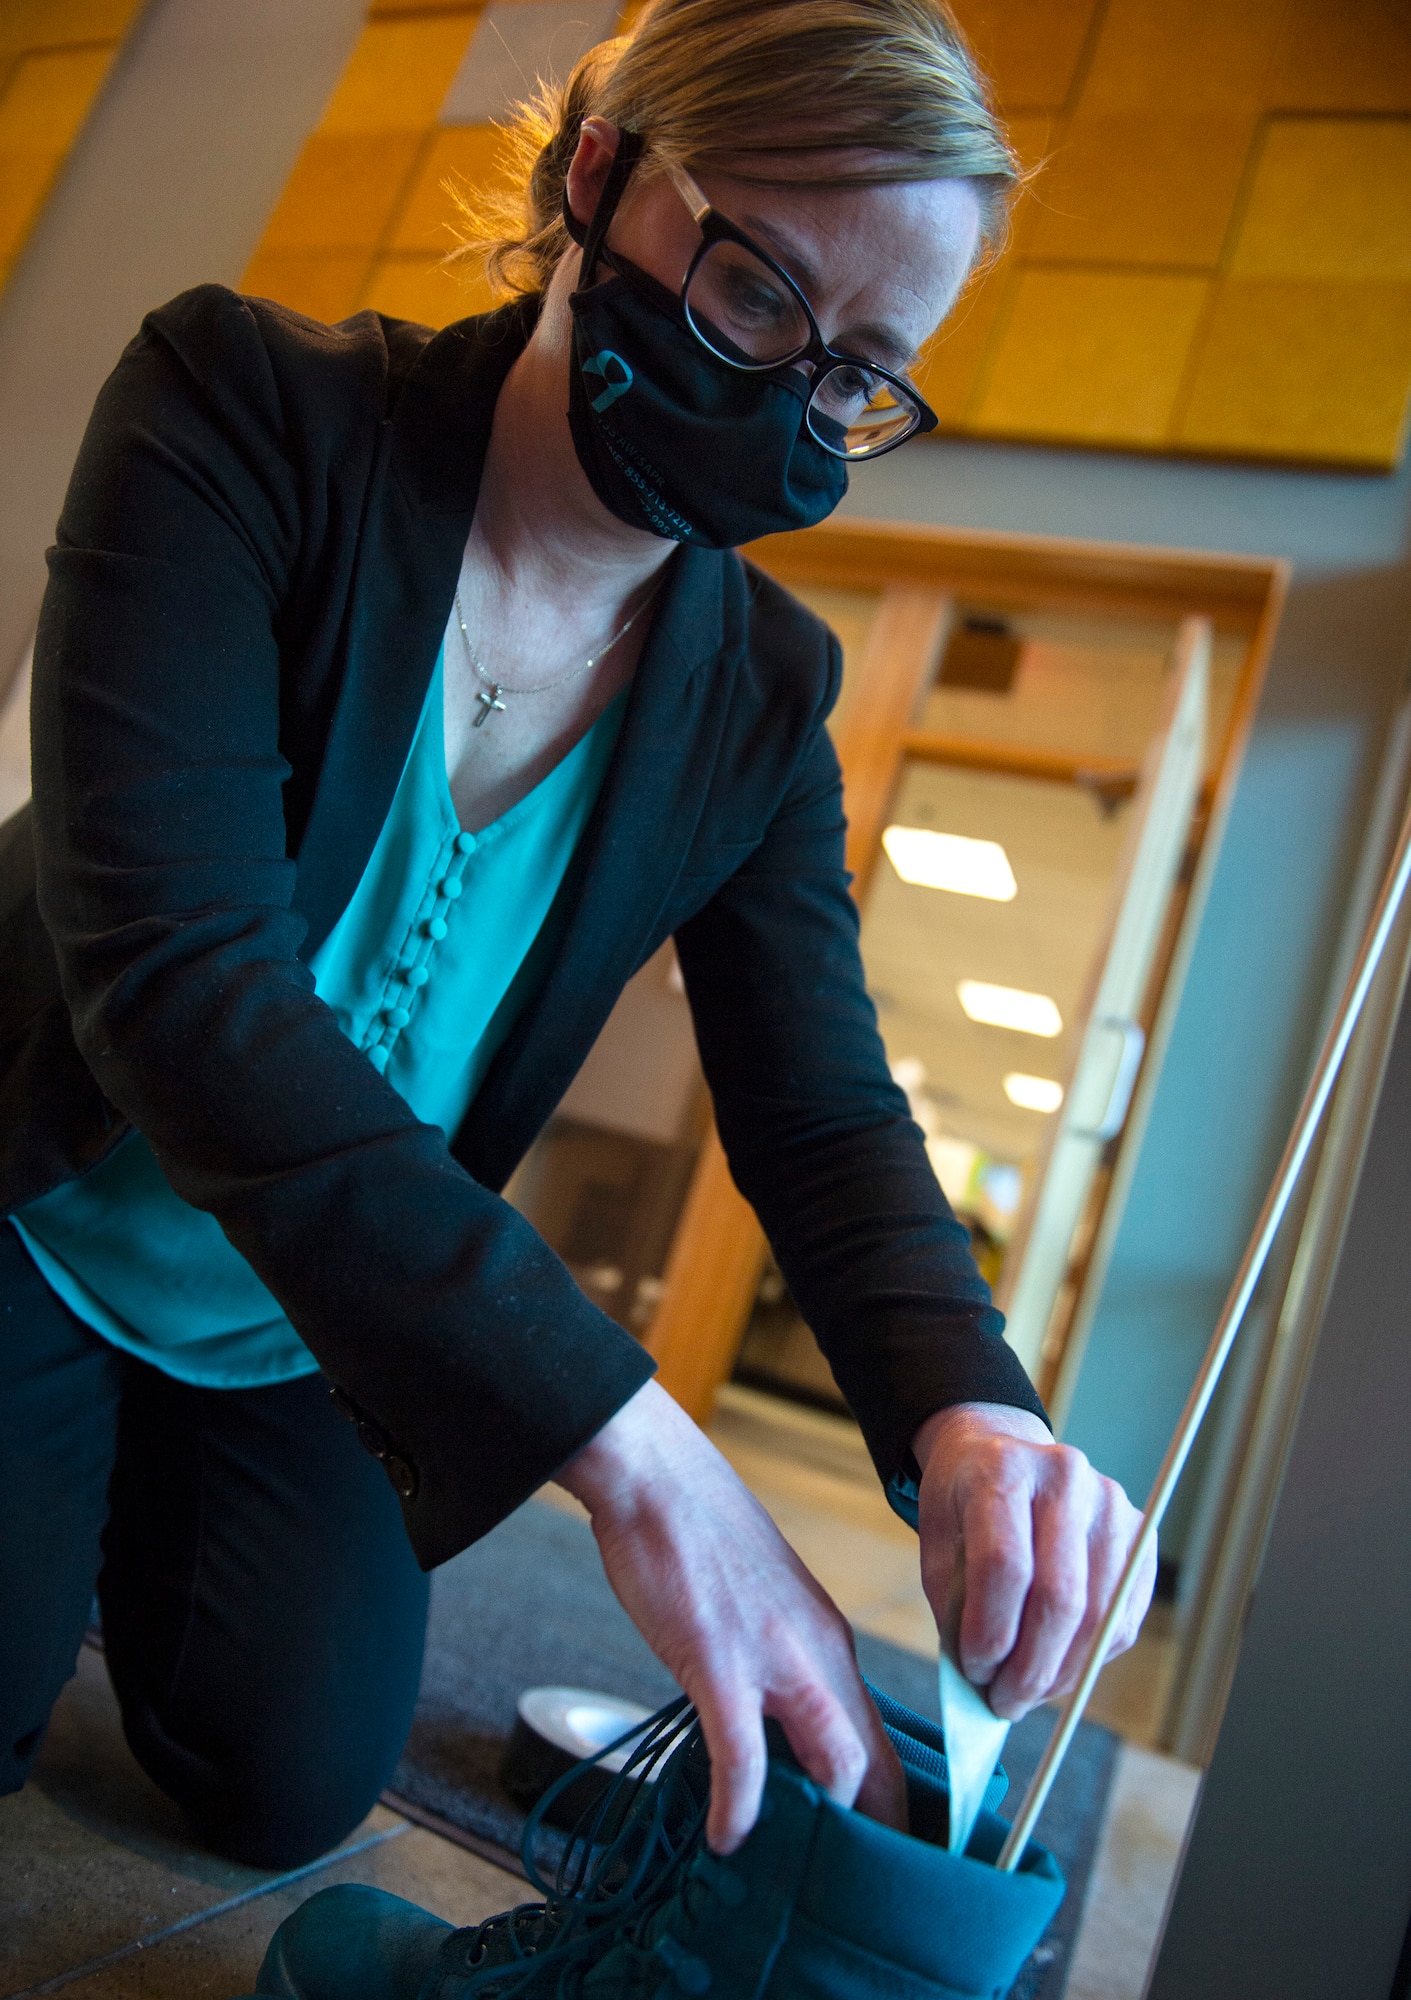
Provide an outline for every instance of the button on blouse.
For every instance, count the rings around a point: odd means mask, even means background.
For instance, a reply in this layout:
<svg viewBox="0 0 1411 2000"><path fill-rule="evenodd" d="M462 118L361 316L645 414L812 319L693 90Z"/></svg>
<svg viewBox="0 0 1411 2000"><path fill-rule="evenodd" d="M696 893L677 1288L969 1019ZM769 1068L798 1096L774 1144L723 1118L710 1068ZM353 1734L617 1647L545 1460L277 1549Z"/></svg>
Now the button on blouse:
<svg viewBox="0 0 1411 2000"><path fill-rule="evenodd" d="M570 752L526 797L486 828L473 832L460 828L445 771L442 664L440 659L395 804L346 912L311 962L318 991L334 1010L344 1031L423 1119L452 1136L558 938L552 907L611 758L626 701L625 690Z"/></svg>

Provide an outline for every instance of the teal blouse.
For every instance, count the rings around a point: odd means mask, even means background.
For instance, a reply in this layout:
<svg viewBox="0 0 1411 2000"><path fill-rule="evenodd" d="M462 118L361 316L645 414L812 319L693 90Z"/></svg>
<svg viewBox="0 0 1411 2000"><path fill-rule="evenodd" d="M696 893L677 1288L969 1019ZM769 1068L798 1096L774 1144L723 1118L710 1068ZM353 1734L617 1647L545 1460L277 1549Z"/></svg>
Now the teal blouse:
<svg viewBox="0 0 1411 2000"><path fill-rule="evenodd" d="M424 1121L453 1136L498 1048L540 985L560 939L555 898L601 787L625 710L625 690L559 764L521 801L478 834L460 828L447 781L443 729L443 659L438 657L417 731L382 831L348 907L310 962L318 995L333 1009L341 1028ZM144 1138L134 1131L98 1167L20 1210L12 1219L40 1272L74 1313L99 1334L183 1382L229 1388L272 1384L316 1371L318 1365L269 1292L210 1215L186 1204L170 1188Z"/></svg>

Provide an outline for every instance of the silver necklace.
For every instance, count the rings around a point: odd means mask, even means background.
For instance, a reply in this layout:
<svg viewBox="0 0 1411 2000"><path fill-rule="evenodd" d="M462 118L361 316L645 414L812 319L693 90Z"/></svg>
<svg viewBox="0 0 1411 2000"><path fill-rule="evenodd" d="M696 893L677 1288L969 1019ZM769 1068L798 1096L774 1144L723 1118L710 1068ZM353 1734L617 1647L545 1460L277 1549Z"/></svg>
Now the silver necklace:
<svg viewBox="0 0 1411 2000"><path fill-rule="evenodd" d="M530 695L556 688L586 672L599 663L626 635L657 595L655 588L605 645L581 664L549 682L529 687L511 688L495 680L485 672L471 642L457 587L454 594L456 613L468 660L473 672L483 685L476 695L479 710L471 726L478 730L495 711L505 711L506 703L502 698L505 694Z"/></svg>

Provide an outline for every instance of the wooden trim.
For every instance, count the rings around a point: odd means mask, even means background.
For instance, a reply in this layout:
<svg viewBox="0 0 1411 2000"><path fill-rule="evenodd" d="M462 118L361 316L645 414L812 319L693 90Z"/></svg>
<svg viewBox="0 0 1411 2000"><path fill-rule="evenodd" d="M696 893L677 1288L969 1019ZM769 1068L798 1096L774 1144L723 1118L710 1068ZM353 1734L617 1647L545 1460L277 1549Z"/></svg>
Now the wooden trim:
<svg viewBox="0 0 1411 2000"><path fill-rule="evenodd" d="M934 764L1072 785L1116 802L1133 796L1140 777L1140 768L1122 760L1042 749L1025 745L923 730L908 730L903 741L904 757Z"/></svg>
<svg viewBox="0 0 1411 2000"><path fill-rule="evenodd" d="M1117 1156L1126 1138L1126 1120L1122 1131L1113 1138L1097 1170L1074 1239L1078 1249L1069 1267L1041 1352L1037 1388L1046 1408L1051 1408L1058 1394L1068 1343L1088 1286L1098 1248L1100 1224L1112 1189ZM1180 872L1169 899L1160 939L1137 1018L1146 1039L1143 1068L1149 1058L1160 1004L1170 977L1189 902L1197 863L1209 821L1210 800L1208 780L1197 799ZM1129 1104L1134 1108L1141 1083L1140 1071Z"/></svg>
<svg viewBox="0 0 1411 2000"><path fill-rule="evenodd" d="M728 1375L759 1284L767 1246L754 1212L735 1186L713 1121L706 1133L663 1278L663 1293L644 1345L658 1363L658 1380L697 1423L708 1421L719 1385Z"/></svg>
<svg viewBox="0 0 1411 2000"><path fill-rule="evenodd" d="M1110 1151L1110 1172L1100 1212L1093 1213L1080 1275L1061 1325L1062 1352L1054 1354L1047 1405L1060 1436L1065 1426L1102 1294L1130 1188L1138 1168L1157 1087L1182 1000L1187 975L1203 919L1263 689L1267 670L1293 569L1283 559L1270 562L1268 593L1245 655L1225 734L1215 763L1202 788L1187 863L1190 879L1177 886L1179 913L1161 986L1151 997L1151 1019L1143 1065L1122 1131Z"/></svg>
<svg viewBox="0 0 1411 2000"><path fill-rule="evenodd" d="M1048 1183L1068 1126L1074 1088L1112 954L1138 875L1142 821L1140 815L1128 831L1109 893L1108 911L1073 1020L1074 1042L1064 1079L1063 1113L1049 1120L1032 1169L996 1291L996 1305L1011 1318ZM1176 725L1191 660L1203 656L1204 706L1208 701L1211 630L1207 619L1184 619L1174 641L1159 721L1150 739L1143 774L1149 782L1147 811L1159 791L1160 772ZM1049 1317L1032 1375L1045 1380L1061 1366L1061 1353L1053 1357L1053 1313L1057 1308L1065 1330L1072 1325L1078 1295L1072 1291L1071 1245L1090 1219L1094 1230L1102 1212L1091 1208L1093 1180L1070 1233L1064 1277L1050 1301ZM1179 896L1191 850L1192 830L1201 807L1198 781L1175 875L1165 899L1161 922L1138 1009L1145 1007L1155 965L1167 937L1173 897ZM1121 1130L1108 1143L1093 1179L1098 1178L1119 1152L1145 1068L1150 1044L1143 1019L1145 1047ZM1110 1175L1103 1177L1103 1202L1111 1185Z"/></svg>
<svg viewBox="0 0 1411 2000"><path fill-rule="evenodd" d="M847 865L854 877L853 895L860 902L865 895L904 759L904 745L911 720L932 676L946 638L952 609L948 596L933 587L891 583L885 589L871 628L857 689L835 738L843 773L848 826Z"/></svg>
<svg viewBox="0 0 1411 2000"><path fill-rule="evenodd" d="M1194 614L1207 615L1218 630L1250 634L1266 624L1272 596L1281 604L1288 565L1271 559L885 522L833 520L807 530L760 540L746 548L747 557L782 582L874 590L880 580L928 584L960 599L975 598L995 607L1059 606L1172 620Z"/></svg>
<svg viewBox="0 0 1411 2000"><path fill-rule="evenodd" d="M1292 576L1292 565L1282 559L1269 564L1268 585L1242 666L1225 732L1213 765L1208 802L1209 811L1212 815L1218 788L1236 780L1252 733L1272 650L1283 613Z"/></svg>
<svg viewBox="0 0 1411 2000"><path fill-rule="evenodd" d="M705 1139L663 1279L663 1293L645 1343L659 1365L659 1381L698 1423L708 1420L718 1387L728 1378L753 1305L768 1245L755 1215L734 1184L713 1122ZM902 764L905 734L944 644L950 613L949 598L933 587L894 583L886 587L870 632L861 674L862 693L851 702L838 738L849 824L846 863L855 876L854 893L861 898L880 851L881 836Z"/></svg>
<svg viewBox="0 0 1411 2000"><path fill-rule="evenodd" d="M1213 781L1226 796L1250 727L1289 579L1283 561L886 523L835 521L796 534L767 538L745 554L783 583L882 591L858 685L837 731L849 821L847 855L859 901L866 892L901 769L907 757L1081 786L1107 801L1131 797L1138 775L1129 764L916 730L910 724L944 641L954 601L969 598L997 608L1043 606L1170 621L1203 614L1216 629L1250 641ZM717 1388L728 1376L757 1288L767 1245L754 1213L735 1187L713 1123L703 1145L664 1275L663 1294L645 1344L659 1363L659 1380L698 1422L708 1420ZM1189 910L1183 935L1200 910Z"/></svg>

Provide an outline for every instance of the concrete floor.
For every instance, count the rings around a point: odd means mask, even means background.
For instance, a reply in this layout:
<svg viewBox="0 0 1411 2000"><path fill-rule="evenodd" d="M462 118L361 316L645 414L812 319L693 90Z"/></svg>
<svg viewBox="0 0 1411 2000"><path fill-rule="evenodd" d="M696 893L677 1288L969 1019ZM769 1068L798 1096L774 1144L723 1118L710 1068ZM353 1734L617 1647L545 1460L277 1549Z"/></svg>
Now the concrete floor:
<svg viewBox="0 0 1411 2000"><path fill-rule="evenodd" d="M125 1747L101 1656L86 1649L55 1713L34 1780L21 1794L0 1801L0 1998L18 2000L64 1991L79 2000L220 2000L249 1993L269 1935L285 1914L316 1889L339 1880L370 1882L416 1901L457 1925L475 1922L524 1898L520 1880L380 1806L342 1848L306 1870L273 1875L217 1860L192 1845L174 1808L146 1779ZM725 1392L712 1435L854 1623L919 1652L935 1655L934 1628L917 1580L914 1536L888 1510L851 1426L732 1388ZM1093 1712L1126 1736L1069 1984L1069 2000L1138 2000L1194 1796L1198 1774L1149 1749L1171 1656L1171 1643L1158 1617L1127 1661L1105 1674Z"/></svg>
<svg viewBox="0 0 1411 2000"><path fill-rule="evenodd" d="M80 2000L218 2000L249 1993L265 1947L277 1922L315 1889L340 1881L370 1882L421 1903L458 1924L471 1923L523 1899L522 1882L379 1806L343 1847L309 1869L274 1875L217 1859L193 1846L177 1811L147 1780L127 1750L101 1655L84 1647L76 1676L59 1699L35 1776L22 1793L0 1800L0 1992L12 2000L64 1991Z"/></svg>

